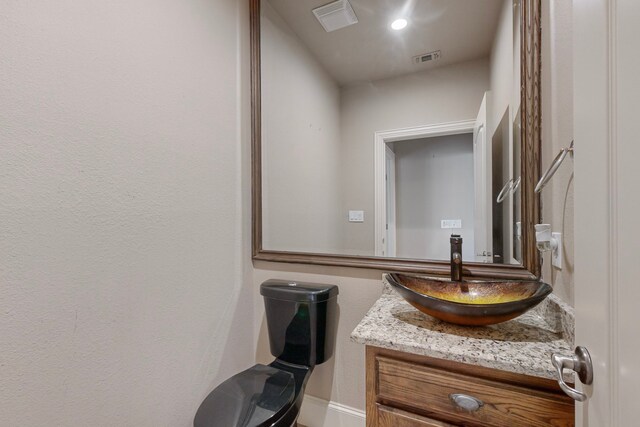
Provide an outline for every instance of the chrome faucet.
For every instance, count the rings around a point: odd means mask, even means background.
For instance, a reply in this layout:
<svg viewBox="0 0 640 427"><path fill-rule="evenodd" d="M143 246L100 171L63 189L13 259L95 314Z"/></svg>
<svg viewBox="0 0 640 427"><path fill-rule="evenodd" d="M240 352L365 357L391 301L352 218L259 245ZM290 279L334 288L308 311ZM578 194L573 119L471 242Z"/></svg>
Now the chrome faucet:
<svg viewBox="0 0 640 427"><path fill-rule="evenodd" d="M462 244L463 240L460 235L452 234L450 239L451 251L451 281L462 281Z"/></svg>

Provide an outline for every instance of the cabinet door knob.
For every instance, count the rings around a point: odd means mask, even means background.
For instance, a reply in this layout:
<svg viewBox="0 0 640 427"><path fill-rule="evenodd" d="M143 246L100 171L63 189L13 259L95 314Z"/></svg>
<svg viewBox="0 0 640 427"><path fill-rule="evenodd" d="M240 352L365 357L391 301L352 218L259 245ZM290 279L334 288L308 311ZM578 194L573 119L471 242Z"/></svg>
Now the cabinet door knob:
<svg viewBox="0 0 640 427"><path fill-rule="evenodd" d="M484 405L482 401L472 396L467 395L463 394L456 393L449 395L450 400L459 408L469 412L474 412L480 409Z"/></svg>

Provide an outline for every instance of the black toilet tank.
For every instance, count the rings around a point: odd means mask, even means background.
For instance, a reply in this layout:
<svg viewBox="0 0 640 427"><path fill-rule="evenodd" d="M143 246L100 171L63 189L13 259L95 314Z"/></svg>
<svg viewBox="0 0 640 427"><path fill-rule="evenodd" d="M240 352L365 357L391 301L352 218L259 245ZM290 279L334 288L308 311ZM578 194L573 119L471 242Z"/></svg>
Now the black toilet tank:
<svg viewBox="0 0 640 427"><path fill-rule="evenodd" d="M271 279L264 282L261 286L261 294L264 298L271 353L280 360L291 363L312 367L329 359L333 354L335 346L336 331L338 319L338 310L337 301L338 289L337 285L331 285L297 282Z"/></svg>

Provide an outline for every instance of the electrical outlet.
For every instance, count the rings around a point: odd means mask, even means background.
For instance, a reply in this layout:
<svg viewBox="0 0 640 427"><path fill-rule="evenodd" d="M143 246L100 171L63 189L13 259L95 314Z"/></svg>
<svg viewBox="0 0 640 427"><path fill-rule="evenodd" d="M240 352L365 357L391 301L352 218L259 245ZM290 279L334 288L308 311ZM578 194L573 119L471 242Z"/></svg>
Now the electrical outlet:
<svg viewBox="0 0 640 427"><path fill-rule="evenodd" d="M441 229L461 229L462 227L462 221L459 219L455 220L441 220Z"/></svg>
<svg viewBox="0 0 640 427"><path fill-rule="evenodd" d="M364 222L364 211L360 210L351 210L350 209L348 218L349 222L358 222L360 223Z"/></svg>

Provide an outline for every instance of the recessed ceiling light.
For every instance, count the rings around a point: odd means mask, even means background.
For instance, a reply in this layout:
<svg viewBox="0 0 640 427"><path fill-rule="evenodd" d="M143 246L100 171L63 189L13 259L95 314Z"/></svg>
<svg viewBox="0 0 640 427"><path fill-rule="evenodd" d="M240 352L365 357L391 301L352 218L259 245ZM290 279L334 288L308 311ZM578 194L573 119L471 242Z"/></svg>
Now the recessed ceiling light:
<svg viewBox="0 0 640 427"><path fill-rule="evenodd" d="M394 30L399 30L403 29L408 25L408 21L407 20L403 18L401 18L394 20L391 24L391 28Z"/></svg>

